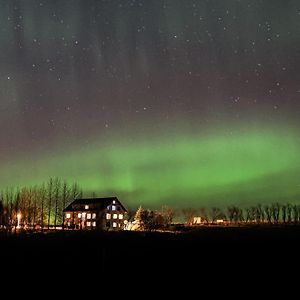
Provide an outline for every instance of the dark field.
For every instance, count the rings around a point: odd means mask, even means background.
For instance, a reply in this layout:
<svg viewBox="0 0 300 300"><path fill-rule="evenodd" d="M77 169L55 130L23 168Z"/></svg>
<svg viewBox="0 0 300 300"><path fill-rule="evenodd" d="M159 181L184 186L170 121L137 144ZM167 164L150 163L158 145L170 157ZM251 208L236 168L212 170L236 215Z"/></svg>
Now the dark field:
<svg viewBox="0 0 300 300"><path fill-rule="evenodd" d="M287 274L293 270L299 270L299 256L300 226L281 227L277 226L251 227L206 227L179 233L141 232L76 232L66 231L44 233L26 233L7 236L3 234L0 239L1 247L2 272L28 274L35 276L56 276L69 279L81 277L85 279L92 275L95 271L106 278L120 278L133 280L152 277L157 279L170 278L176 280L183 277L200 278L227 278L244 276L252 272L261 277Z"/></svg>

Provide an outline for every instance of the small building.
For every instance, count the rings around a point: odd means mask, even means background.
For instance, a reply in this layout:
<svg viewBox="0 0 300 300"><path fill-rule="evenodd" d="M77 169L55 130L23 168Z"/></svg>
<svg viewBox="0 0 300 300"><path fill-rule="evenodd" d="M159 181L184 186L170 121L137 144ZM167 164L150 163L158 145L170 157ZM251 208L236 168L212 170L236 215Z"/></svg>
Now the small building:
<svg viewBox="0 0 300 300"><path fill-rule="evenodd" d="M202 220L202 218L198 216L197 217L193 217L193 221L192 224L194 225L198 225L203 223Z"/></svg>
<svg viewBox="0 0 300 300"><path fill-rule="evenodd" d="M76 199L68 206L63 210L64 222L63 220L64 228L69 229L103 229L108 230L110 229L115 230L124 229L124 217L127 212L126 208L122 204L117 197L109 197L107 198L96 198Z"/></svg>

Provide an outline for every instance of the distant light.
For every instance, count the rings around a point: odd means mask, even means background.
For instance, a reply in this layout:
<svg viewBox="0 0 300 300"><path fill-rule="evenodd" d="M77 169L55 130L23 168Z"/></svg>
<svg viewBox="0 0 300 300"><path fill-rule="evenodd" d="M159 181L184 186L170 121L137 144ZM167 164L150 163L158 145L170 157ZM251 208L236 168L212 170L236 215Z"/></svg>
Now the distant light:
<svg viewBox="0 0 300 300"><path fill-rule="evenodd" d="M71 214L69 213L68 214L67 212L66 217L68 220L71 216Z"/></svg>
<svg viewBox="0 0 300 300"><path fill-rule="evenodd" d="M17 228L20 228L21 214L22 213L18 213L17 216Z"/></svg>
<svg viewBox="0 0 300 300"><path fill-rule="evenodd" d="M85 209L89 209L89 205L85 205Z"/></svg>

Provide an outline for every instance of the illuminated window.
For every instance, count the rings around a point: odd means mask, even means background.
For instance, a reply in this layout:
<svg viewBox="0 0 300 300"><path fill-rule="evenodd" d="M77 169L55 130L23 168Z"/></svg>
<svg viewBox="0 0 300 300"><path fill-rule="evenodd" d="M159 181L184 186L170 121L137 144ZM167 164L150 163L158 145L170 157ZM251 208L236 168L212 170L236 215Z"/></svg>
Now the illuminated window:
<svg viewBox="0 0 300 300"><path fill-rule="evenodd" d="M66 218L70 218L71 217L70 213L67 213L66 216Z"/></svg>
<svg viewBox="0 0 300 300"><path fill-rule="evenodd" d="M96 227L96 222L94 222L96 221L92 222L92 226L95 227Z"/></svg>
<svg viewBox="0 0 300 300"><path fill-rule="evenodd" d="M112 205L112 210L115 211L116 210L116 206L114 205Z"/></svg>
<svg viewBox="0 0 300 300"><path fill-rule="evenodd" d="M113 222L113 227L116 228L117 227L117 223L115 222Z"/></svg>
<svg viewBox="0 0 300 300"><path fill-rule="evenodd" d="M107 213L106 215L106 219L111 219L111 214Z"/></svg>
<svg viewBox="0 0 300 300"><path fill-rule="evenodd" d="M85 209L89 209L89 205L85 205Z"/></svg>
<svg viewBox="0 0 300 300"><path fill-rule="evenodd" d="M91 219L91 213L88 213L87 215L87 219Z"/></svg>
<svg viewBox="0 0 300 300"><path fill-rule="evenodd" d="M89 227L91 226L91 222L88 221L87 224L88 228Z"/></svg>
<svg viewBox="0 0 300 300"><path fill-rule="evenodd" d="M117 201L113 200L113 204L117 203L115 202Z"/></svg>
<svg viewBox="0 0 300 300"><path fill-rule="evenodd" d="M78 213L78 218L81 218L82 214L80 213Z"/></svg>
<svg viewBox="0 0 300 300"><path fill-rule="evenodd" d="M117 214L113 214L113 219L117 219L118 217L118 215Z"/></svg>
<svg viewBox="0 0 300 300"><path fill-rule="evenodd" d="M93 213L92 215L92 219L95 219L96 217L96 213Z"/></svg>
<svg viewBox="0 0 300 300"><path fill-rule="evenodd" d="M119 219L123 219L123 214L119 214Z"/></svg>

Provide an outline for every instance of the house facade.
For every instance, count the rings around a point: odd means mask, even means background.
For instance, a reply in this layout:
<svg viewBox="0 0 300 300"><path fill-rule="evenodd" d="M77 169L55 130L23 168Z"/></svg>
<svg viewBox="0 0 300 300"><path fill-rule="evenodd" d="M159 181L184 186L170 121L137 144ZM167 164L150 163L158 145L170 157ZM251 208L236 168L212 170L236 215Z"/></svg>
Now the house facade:
<svg viewBox="0 0 300 300"><path fill-rule="evenodd" d="M72 202L69 206L64 209L63 214L64 218L63 223L65 229L71 229L84 230L89 229L91 230L96 229L115 230L119 230L124 228L125 215L127 212L126 208L122 204L117 197L109 197L107 198L93 198L77 199Z"/></svg>

